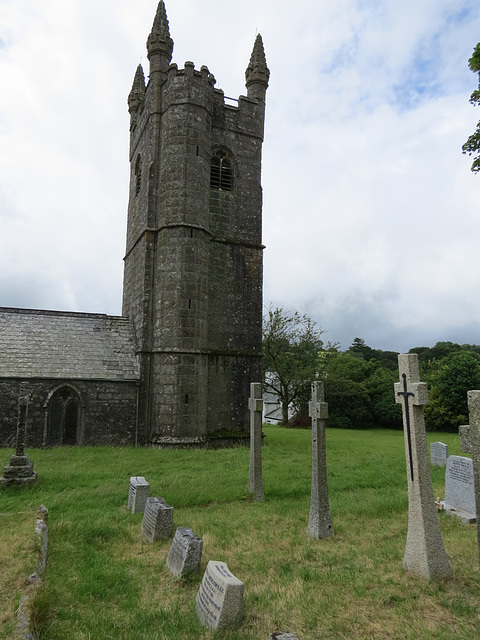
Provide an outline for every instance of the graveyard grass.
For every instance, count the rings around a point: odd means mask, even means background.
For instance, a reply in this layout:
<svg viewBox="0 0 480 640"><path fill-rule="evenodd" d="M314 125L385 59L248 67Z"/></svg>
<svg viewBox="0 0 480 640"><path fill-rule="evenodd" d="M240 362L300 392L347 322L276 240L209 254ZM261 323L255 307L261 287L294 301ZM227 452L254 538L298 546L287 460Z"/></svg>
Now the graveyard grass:
<svg viewBox="0 0 480 640"><path fill-rule="evenodd" d="M38 635L44 640L98 640L144 638L150 640L211 639L224 640L266 640L273 631L291 631L301 640L340 639L468 639L480 636L480 597L476 529L440 512L441 531L455 579L434 584L406 573L402 567L407 527L407 491L403 433L398 431L365 431L327 430L327 462L331 512L335 535L322 541L306 536L310 501L311 471L311 432L264 425L267 436L262 450L265 503L253 503L248 494L249 450L244 448L215 451L166 451L149 449L67 448L27 451L40 478L33 488L0 490L0 558L1 640L11 637L15 608L26 589L25 576L32 572L31 545L36 507L43 503L49 510L49 556L44 584L33 600ZM173 579L165 564L171 541L147 542L140 531L142 514L130 514L126 508L130 475L144 475L151 484L150 496L161 496L174 507L174 528L186 525L205 540L201 573L184 580ZM239 630L208 631L200 626L195 609L195 599L206 564L210 559L225 561L232 572L245 583L245 618ZM450 454L460 454L458 435L430 433L427 440L448 443ZM444 469L431 467L435 496L444 496ZM0 463L5 465L12 450L2 449Z"/></svg>

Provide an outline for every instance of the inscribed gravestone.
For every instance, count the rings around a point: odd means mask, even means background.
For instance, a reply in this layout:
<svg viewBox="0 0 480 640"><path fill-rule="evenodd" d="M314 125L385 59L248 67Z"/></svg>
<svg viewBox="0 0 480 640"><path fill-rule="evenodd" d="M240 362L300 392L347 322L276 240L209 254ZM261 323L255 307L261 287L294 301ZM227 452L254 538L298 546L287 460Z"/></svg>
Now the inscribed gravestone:
<svg viewBox="0 0 480 640"><path fill-rule="evenodd" d="M328 416L328 404L324 402L324 387L323 382L313 382L311 386L311 400L309 404L309 414L312 420L312 478L310 511L307 532L310 536L321 539L333 535L334 531L331 521L327 481L326 460L325 420Z"/></svg>
<svg viewBox="0 0 480 640"><path fill-rule="evenodd" d="M140 476L130 477L128 504L128 509L133 513L144 512L146 503L150 490L150 484L146 481L145 477Z"/></svg>
<svg viewBox="0 0 480 640"><path fill-rule="evenodd" d="M197 572L200 568L203 546L203 540L194 534L191 529L184 527L177 527L175 534L166 562L167 566L172 574L176 577L180 577L192 573Z"/></svg>
<svg viewBox="0 0 480 640"><path fill-rule="evenodd" d="M229 570L225 562L209 561L196 598L196 608L201 624L213 630L223 627L239 627L243 618L244 584L233 575Z"/></svg>
<svg viewBox="0 0 480 640"><path fill-rule="evenodd" d="M394 385L396 402L402 405L408 489L408 530L403 565L406 570L431 580L448 577L452 575L442 538L433 495L423 410L423 405L428 404L428 392L426 383L420 382L417 354L400 354L398 357L400 381Z"/></svg>
<svg viewBox="0 0 480 640"><path fill-rule="evenodd" d="M448 454L448 446L441 442L432 442L430 446L431 464L437 466L445 466L447 462Z"/></svg>
<svg viewBox="0 0 480 640"><path fill-rule="evenodd" d="M465 522L470 523L475 522L475 497L473 467L473 461L469 458L458 456L449 456L446 467L445 482L445 500L442 504L446 512L452 515L455 515Z"/></svg>
<svg viewBox="0 0 480 640"><path fill-rule="evenodd" d="M149 497L146 502L142 525L142 531L146 539L150 542L158 540L167 540L171 535L173 527L173 507L167 504L165 500L161 497Z"/></svg>
<svg viewBox="0 0 480 640"><path fill-rule="evenodd" d="M262 389L261 383L251 383L250 387L251 391L249 400L250 420L250 459L249 482L249 492L252 494L254 501L264 501L264 495L262 475L262 460L261 456L262 436L262 414L263 410Z"/></svg>

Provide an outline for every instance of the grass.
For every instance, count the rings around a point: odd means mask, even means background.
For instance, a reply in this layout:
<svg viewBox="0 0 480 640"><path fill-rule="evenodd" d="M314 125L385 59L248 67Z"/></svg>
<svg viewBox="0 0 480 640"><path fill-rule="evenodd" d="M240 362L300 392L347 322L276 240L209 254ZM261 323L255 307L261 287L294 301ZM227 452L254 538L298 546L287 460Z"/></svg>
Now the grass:
<svg viewBox="0 0 480 640"><path fill-rule="evenodd" d="M403 572L402 563L407 526L407 496L403 436L402 432L327 430L327 458L331 513L336 536L324 540L311 539L305 533L308 520L311 476L311 431L264 426L267 437L262 451L265 503L253 503L247 493L249 453L246 448L211 451L160 451L149 449L68 448L28 451L40 478L34 488L0 491L0 512L20 515L0 515L0 595L8 594L0 632L0 639L10 638L14 610L23 591L24 574L33 571L23 550L33 534L35 510L41 502L49 508L49 556L45 584L33 602L40 637L46 640L114 640L149 639L266 640L274 630L291 631L302 640L341 639L458 640L477 637L480 631L478 558L475 525L465 525L441 513L440 522L445 545L455 578L434 584ZM151 495L162 496L174 507L174 527L187 526L204 539L202 573L209 559L222 560L245 585L245 619L241 628L214 633L199 626L194 604L202 574L176 581L164 565L171 541L147 543L140 531L142 514L131 515L126 509L129 476L144 475L151 484ZM450 454L460 454L458 435L429 433L429 441L440 440L449 445ZM431 468L435 496L444 496L444 469ZM0 450L0 455L7 461L10 451ZM13 563L4 560L13 549Z"/></svg>

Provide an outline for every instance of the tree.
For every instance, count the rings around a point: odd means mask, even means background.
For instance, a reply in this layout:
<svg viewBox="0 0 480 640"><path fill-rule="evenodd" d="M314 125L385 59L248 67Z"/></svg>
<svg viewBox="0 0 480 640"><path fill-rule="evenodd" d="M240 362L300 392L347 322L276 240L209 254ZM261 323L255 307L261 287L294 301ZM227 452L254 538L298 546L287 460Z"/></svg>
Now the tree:
<svg viewBox="0 0 480 640"><path fill-rule="evenodd" d="M301 316L297 311L292 315L287 314L282 308L270 308L263 321L263 353L264 385L268 390L277 395L282 405L282 418L285 425L288 421L288 409L291 404L295 404L297 409L307 401L311 381L317 379L318 355L323 343L320 337L324 332L316 327L316 323L305 315Z"/></svg>
<svg viewBox="0 0 480 640"><path fill-rule="evenodd" d="M480 120L477 124L475 131L467 140L462 147L463 154L475 155L471 168L472 172L480 172ZM472 56L468 62L469 67L473 72L478 73L480 78L480 41L475 48ZM480 103L480 80L479 81L479 88L472 93L470 99L470 103L475 106Z"/></svg>

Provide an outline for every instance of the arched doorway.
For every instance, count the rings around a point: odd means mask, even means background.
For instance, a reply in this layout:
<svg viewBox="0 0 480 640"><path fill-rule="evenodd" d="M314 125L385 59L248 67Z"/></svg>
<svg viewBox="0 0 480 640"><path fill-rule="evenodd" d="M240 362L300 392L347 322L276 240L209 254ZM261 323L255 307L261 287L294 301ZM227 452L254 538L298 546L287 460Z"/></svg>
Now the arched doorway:
<svg viewBox="0 0 480 640"><path fill-rule="evenodd" d="M47 446L72 445L79 444L81 439L81 405L79 396L74 389L68 386L64 386L55 391L48 402L47 408L48 416Z"/></svg>

